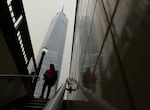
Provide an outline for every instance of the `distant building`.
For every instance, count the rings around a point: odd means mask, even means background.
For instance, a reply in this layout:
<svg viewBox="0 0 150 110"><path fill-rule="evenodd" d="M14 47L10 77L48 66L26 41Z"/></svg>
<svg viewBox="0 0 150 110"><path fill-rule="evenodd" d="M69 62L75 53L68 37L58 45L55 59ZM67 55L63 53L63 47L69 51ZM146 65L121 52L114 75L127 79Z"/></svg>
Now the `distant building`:
<svg viewBox="0 0 150 110"><path fill-rule="evenodd" d="M55 67L55 68L58 72L58 77L60 72L62 60L64 48L65 41L66 37L66 33L67 29L68 20L64 13L63 14L63 9L61 12L57 13L55 17L53 18L49 27L44 41L41 48L46 47L48 49L48 53L45 55L40 72L40 76L43 76L43 74L46 70L47 69L49 68L50 63L53 63ZM41 93L41 91L43 83L44 80L40 80L37 84L37 86L35 92L35 97L39 97L39 96ZM42 53L39 53L37 61L38 60L40 60L41 54ZM51 89L51 93L53 92L54 94L55 89Z"/></svg>

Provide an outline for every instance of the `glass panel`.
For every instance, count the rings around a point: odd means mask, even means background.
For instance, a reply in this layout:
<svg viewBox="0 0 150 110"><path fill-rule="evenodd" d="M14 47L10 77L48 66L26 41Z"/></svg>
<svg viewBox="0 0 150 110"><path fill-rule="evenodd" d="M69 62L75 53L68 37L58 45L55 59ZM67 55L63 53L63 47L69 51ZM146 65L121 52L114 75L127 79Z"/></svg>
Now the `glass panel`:
<svg viewBox="0 0 150 110"><path fill-rule="evenodd" d="M94 35L97 36L97 42L99 50L97 51L99 51L102 44L102 42L106 33L107 27L108 27L108 23L106 18L102 4L99 2L97 2L96 7L95 13L94 16L94 20L93 25L95 25L95 30L94 28L95 32L92 32L96 34Z"/></svg>
<svg viewBox="0 0 150 110"><path fill-rule="evenodd" d="M115 6L115 5L117 1L118 0L99 0L99 1L102 5L103 3L106 10L107 14L109 16L109 20L110 19L113 13Z"/></svg>
<svg viewBox="0 0 150 110"><path fill-rule="evenodd" d="M117 57L115 53L114 47L112 41L112 40L110 33L106 40L102 53L101 58L100 56L99 62L97 66L95 74L97 79L95 85L95 93L97 97L97 98L101 98L111 105L115 108L119 110L131 110L130 105L128 97L126 88L122 74L120 70L120 66L119 66Z"/></svg>
<svg viewBox="0 0 150 110"><path fill-rule="evenodd" d="M148 77L149 65L149 53L144 49L147 49L149 43L147 29L148 23L145 22L149 20L148 14L144 13L146 17L143 20L142 13L146 7L148 2L140 1L140 0L134 4L133 0L120 1L113 23L112 28L111 26L112 32L110 30L107 38L104 44L100 58L98 60L95 71L93 70L98 57L99 51L102 45L102 42L106 33L108 27L108 23L106 18L106 14L103 9L102 0L98 0L94 14L94 20L92 21L92 14L94 1L90 1L87 10L87 16L80 17L79 23L77 25L75 35L75 41L74 45L73 56L71 64L71 68L70 77L74 79L79 83L81 87L71 93L68 92L68 99L82 102L79 104L84 104L83 109L97 109L94 107L100 107L102 110L107 108L108 106L119 110L131 110L131 105L135 104L136 109L147 108L149 97L147 97L149 93L149 89L147 85L149 81ZM117 0L103 0L105 6L107 10L107 14L112 15L116 1ZM115 38L117 47L119 50L119 55L121 58L125 72L125 77L121 69L117 54L112 41L112 34L113 34ZM85 5L87 8L87 4L84 5L85 0L82 3L82 9ZM138 28L136 27L136 23L140 23ZM76 88L76 84L73 84L72 88ZM91 30L89 27L90 23L92 24ZM85 15L86 11L81 9ZM128 84L124 83L126 78ZM81 16L80 12L78 12L78 16ZM128 94L127 90L129 90L130 95ZM90 32L88 40L88 36L88 32ZM134 31L134 37L132 34ZM130 99L133 98L133 101ZM131 10L131 6L133 10ZM132 41L132 43L128 41ZM104 102L103 104L100 102ZM140 18L141 16L142 20Z"/></svg>
<svg viewBox="0 0 150 110"><path fill-rule="evenodd" d="M86 15L88 4L88 2L91 0L81 0L80 4L81 2L81 8L82 6L81 11L81 16L85 17Z"/></svg>
<svg viewBox="0 0 150 110"><path fill-rule="evenodd" d="M95 4L96 0L89 0L89 3L87 8L87 12L85 17L85 21L87 26L88 33L90 33L91 24L92 22L95 11L96 4L95 6Z"/></svg>
<svg viewBox="0 0 150 110"><path fill-rule="evenodd" d="M117 11L115 15L114 22L114 27L116 30L117 35L118 39L119 39L122 33L123 28L129 15L131 8L133 0L120 0Z"/></svg>

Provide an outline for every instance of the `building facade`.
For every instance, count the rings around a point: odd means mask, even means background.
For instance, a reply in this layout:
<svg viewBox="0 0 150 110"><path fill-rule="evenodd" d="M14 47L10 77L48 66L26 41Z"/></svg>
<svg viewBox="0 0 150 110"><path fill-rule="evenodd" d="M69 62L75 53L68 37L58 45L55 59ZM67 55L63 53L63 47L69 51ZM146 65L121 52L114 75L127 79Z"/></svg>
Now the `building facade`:
<svg viewBox="0 0 150 110"><path fill-rule="evenodd" d="M34 56L31 42L27 24L26 18L23 7L22 0L1 0L0 3L0 107L13 102L20 98L24 97L28 95L32 95L33 92L31 78L28 77L30 73L28 69L29 63L30 63L34 64L34 68L36 68L35 64L35 60Z"/></svg>
<svg viewBox="0 0 150 110"><path fill-rule="evenodd" d="M150 31L149 33L150 25L150 2L147 0L83 0L77 0L77 6L76 19L72 57L70 73L70 78L77 80L79 84L91 92L98 100L102 100L106 102L114 108L120 110L142 110L140 109L148 110L150 109L149 102L150 94L149 96L150 89L149 82L149 74L150 70L148 66L150 65L150 50L149 52L150 44ZM68 93L68 100L87 100L81 91L77 90L71 94ZM89 77L90 72L93 78L90 79L84 77Z"/></svg>
<svg viewBox="0 0 150 110"><path fill-rule="evenodd" d="M49 67L51 63L54 64L56 71L57 69L58 77L59 77L61 66L63 54L65 42L67 29L68 21L67 17L66 16L63 12L63 9L61 12L57 13L55 17L53 18L49 27L44 41L42 45L42 48L45 47L49 50L48 51L45 56L44 58L40 72L40 76L42 77L45 72ZM40 80L39 82L38 80L37 86L35 92L35 97L39 97L40 93L41 93L42 85L44 80ZM53 94L55 91L57 87L55 86L56 87L52 88L51 93ZM38 60L40 59L41 55L41 53L39 53Z"/></svg>

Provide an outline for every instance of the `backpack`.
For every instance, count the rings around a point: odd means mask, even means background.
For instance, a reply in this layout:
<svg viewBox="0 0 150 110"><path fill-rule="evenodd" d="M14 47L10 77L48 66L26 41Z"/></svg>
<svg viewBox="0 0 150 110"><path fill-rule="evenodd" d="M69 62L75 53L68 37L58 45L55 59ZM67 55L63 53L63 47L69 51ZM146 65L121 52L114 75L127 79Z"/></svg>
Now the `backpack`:
<svg viewBox="0 0 150 110"><path fill-rule="evenodd" d="M54 76L53 81L56 82L57 80L57 72L56 70Z"/></svg>
<svg viewBox="0 0 150 110"><path fill-rule="evenodd" d="M51 79L50 80L54 79L55 72L50 70L48 70L47 73L47 79Z"/></svg>
<svg viewBox="0 0 150 110"><path fill-rule="evenodd" d="M55 83L57 79L57 71L53 72L52 72L49 70L47 70L44 75L44 79L46 80L50 80Z"/></svg>

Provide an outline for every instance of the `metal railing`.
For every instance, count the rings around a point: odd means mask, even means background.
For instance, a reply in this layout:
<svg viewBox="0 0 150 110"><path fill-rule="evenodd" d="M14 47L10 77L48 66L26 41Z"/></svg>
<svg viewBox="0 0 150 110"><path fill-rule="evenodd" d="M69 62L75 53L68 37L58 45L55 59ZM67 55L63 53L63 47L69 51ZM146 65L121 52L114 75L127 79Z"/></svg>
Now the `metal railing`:
<svg viewBox="0 0 150 110"><path fill-rule="evenodd" d="M13 77L17 78L15 77L23 78L27 78L40 77L37 75L27 75L15 74L0 74L0 78L15 78Z"/></svg>
<svg viewBox="0 0 150 110"><path fill-rule="evenodd" d="M94 94L87 89L85 88L81 85L75 80L68 80L63 84L62 85L59 89L58 89L54 95L46 105L43 109L44 110L57 110L61 109L62 105L61 107L63 100L64 95L66 88L66 86L67 82L76 83L78 87L79 88L80 88L83 93L83 95L85 95L90 101L94 102L99 109L106 110L116 110L116 108L115 108L110 104L108 102L101 98L97 98Z"/></svg>
<svg viewBox="0 0 150 110"><path fill-rule="evenodd" d="M44 110L59 110L61 107L63 100L64 94L66 87L66 81L63 85L62 83L62 86L58 89L54 95L46 105L43 109Z"/></svg>
<svg viewBox="0 0 150 110"><path fill-rule="evenodd" d="M80 88L83 93L83 95L87 97L89 101L95 102L93 103L99 108L97 109L106 110L118 110L106 101L104 99L100 98L95 95L89 90L84 87L75 80L72 79L71 81L77 84L78 87L76 88Z"/></svg>

